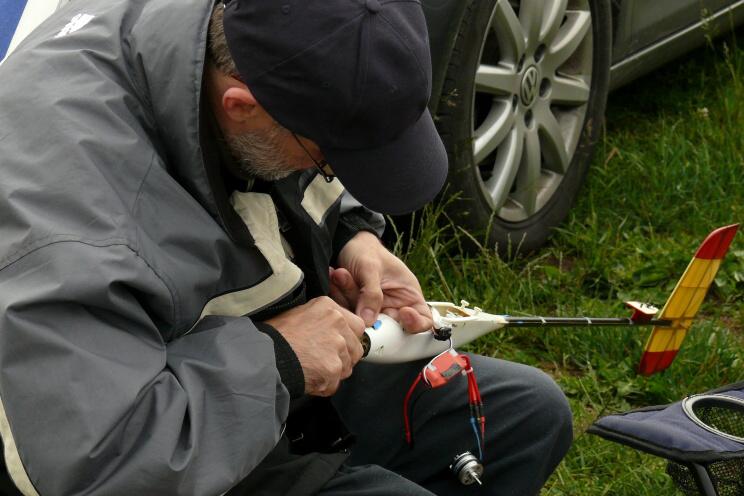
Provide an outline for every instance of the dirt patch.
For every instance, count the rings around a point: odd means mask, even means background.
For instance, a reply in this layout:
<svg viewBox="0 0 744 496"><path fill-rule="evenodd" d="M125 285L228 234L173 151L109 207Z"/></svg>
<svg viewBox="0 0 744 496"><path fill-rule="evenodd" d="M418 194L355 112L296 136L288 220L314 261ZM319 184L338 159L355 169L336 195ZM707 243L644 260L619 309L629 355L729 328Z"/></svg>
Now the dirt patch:
<svg viewBox="0 0 744 496"><path fill-rule="evenodd" d="M541 370L549 375L556 380L563 376L580 377L585 374L580 368L573 366L562 367L554 362L542 361L537 364L537 365Z"/></svg>
<svg viewBox="0 0 744 496"><path fill-rule="evenodd" d="M739 319L729 316L723 315L718 318L723 326L724 326L732 332L740 336L744 336L744 323Z"/></svg>
<svg viewBox="0 0 744 496"><path fill-rule="evenodd" d="M552 254L544 259L544 264L558 268L562 272L572 272L572 271L576 264L575 258L571 257L564 257L560 259Z"/></svg>

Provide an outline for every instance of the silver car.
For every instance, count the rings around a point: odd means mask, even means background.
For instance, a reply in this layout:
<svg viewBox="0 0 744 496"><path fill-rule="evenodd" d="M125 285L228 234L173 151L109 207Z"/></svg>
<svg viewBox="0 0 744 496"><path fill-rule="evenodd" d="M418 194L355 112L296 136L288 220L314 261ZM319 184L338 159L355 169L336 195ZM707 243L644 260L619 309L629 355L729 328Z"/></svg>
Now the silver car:
<svg viewBox="0 0 744 496"><path fill-rule="evenodd" d="M448 196L457 195L448 204L449 215L472 232L504 249L532 250L544 242L552 230L567 214L585 176L603 118L607 93L703 43L706 38L731 29L744 21L744 0L422 0L428 21L434 69L433 95L430 104L450 157Z"/></svg>

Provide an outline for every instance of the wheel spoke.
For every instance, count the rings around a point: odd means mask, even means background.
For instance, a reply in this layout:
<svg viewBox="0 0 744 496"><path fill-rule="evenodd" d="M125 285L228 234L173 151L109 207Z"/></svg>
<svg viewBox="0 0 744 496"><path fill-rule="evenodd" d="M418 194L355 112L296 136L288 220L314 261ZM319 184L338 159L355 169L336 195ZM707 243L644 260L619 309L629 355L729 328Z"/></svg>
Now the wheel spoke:
<svg viewBox="0 0 744 496"><path fill-rule="evenodd" d="M578 106L586 103L589 98L590 89L584 77L580 76L568 77L556 75L552 83L551 90L551 97L552 103L556 104L572 106Z"/></svg>
<svg viewBox="0 0 744 496"><path fill-rule="evenodd" d="M483 64L478 67L475 79L476 87L476 91L494 94L507 94L511 95L518 92L519 79L516 73L511 69L500 66L496 66Z"/></svg>
<svg viewBox="0 0 744 496"><path fill-rule="evenodd" d="M475 77L475 94L473 98L473 158L481 178L482 196L500 219L506 222L522 222L533 217L550 204L570 166L587 110L592 86L592 19L587 0L496 0Z"/></svg>
<svg viewBox="0 0 744 496"><path fill-rule="evenodd" d="M568 0L551 0L545 2L542 26L540 33L540 40L545 43L550 44L561 26L562 21L566 11Z"/></svg>
<svg viewBox="0 0 744 496"><path fill-rule="evenodd" d="M591 26L591 16L589 12L581 11L570 11L566 14L568 18L565 24L561 27L547 53L545 63L550 65L550 70L556 70L572 55L573 55L590 30Z"/></svg>
<svg viewBox="0 0 744 496"><path fill-rule="evenodd" d="M534 51L538 44L543 16L543 11L546 3L542 0L522 0L519 12L519 20L523 28L526 39L526 52Z"/></svg>
<svg viewBox="0 0 744 496"><path fill-rule="evenodd" d="M524 146L523 154L516 182L517 187L512 195L513 200L521 205L527 216L533 215L537 209L537 200L540 176L541 176L541 148L537 128L533 127L532 129L527 129L525 133Z"/></svg>
<svg viewBox="0 0 744 496"><path fill-rule="evenodd" d="M566 142L561 130L561 127L548 104L534 107L534 114L540 139L541 148L545 159L545 168L560 173L565 173L569 164L569 159L566 147Z"/></svg>
<svg viewBox="0 0 744 496"><path fill-rule="evenodd" d="M507 199L512 186L519 170L521 160L523 152L524 140L524 129L520 126L514 126L510 131L502 146L498 150L493 172L492 176L485 184L493 203L493 208L497 210L502 206Z"/></svg>
<svg viewBox="0 0 744 496"><path fill-rule="evenodd" d="M498 0L493 14L492 27L497 38L499 46L502 51L502 58L515 64L525 52L525 39L524 32L518 18L508 0Z"/></svg>
<svg viewBox="0 0 744 496"><path fill-rule="evenodd" d="M474 132L474 143L473 141L475 164L479 163L498 147L512 128L514 123L514 115L512 111L510 103L494 101L488 115L484 121Z"/></svg>

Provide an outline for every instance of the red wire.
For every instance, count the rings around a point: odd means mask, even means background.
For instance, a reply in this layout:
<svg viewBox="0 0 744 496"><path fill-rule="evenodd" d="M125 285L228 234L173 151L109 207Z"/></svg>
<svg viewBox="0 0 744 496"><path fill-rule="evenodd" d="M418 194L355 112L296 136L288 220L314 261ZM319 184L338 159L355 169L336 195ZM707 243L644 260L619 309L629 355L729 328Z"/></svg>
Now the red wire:
<svg viewBox="0 0 744 496"><path fill-rule="evenodd" d="M461 355L466 363L467 367L465 371L467 375L468 381L469 399L471 404L480 407L483 405L481 395L477 383L477 378L471 364L469 357L465 355ZM485 416L481 414L481 416L476 420L478 421L481 433L481 444L483 449L485 442Z"/></svg>
<svg viewBox="0 0 744 496"><path fill-rule="evenodd" d="M465 372L467 376L468 382L468 388L469 400L471 404L477 403L478 394L477 385L474 381L474 371L471 364L469 357L465 355L461 355L466 364Z"/></svg>
<svg viewBox="0 0 744 496"><path fill-rule="evenodd" d="M403 410L405 433L406 441L409 446L412 442L412 434L410 426L408 407L411 395L422 378L424 374L419 373L413 382L408 391L406 395L404 401Z"/></svg>
<svg viewBox="0 0 744 496"><path fill-rule="evenodd" d="M480 392L477 383L477 379L470 360L467 355L460 355L465 362L466 366L464 371L467 375L469 403L479 411L477 421L479 425L481 434L480 439L482 450L485 444L485 416L483 416L481 408L483 404ZM423 379L428 385L428 379L425 375L426 369L425 367L416 377L409 389L404 399L403 409L405 436L407 444L412 445L411 415L409 415L409 404L413 393L418 384Z"/></svg>
<svg viewBox="0 0 744 496"><path fill-rule="evenodd" d="M466 371L472 369L471 363L469 357L466 355L459 355L462 357L466 364Z"/></svg>
<svg viewBox="0 0 744 496"><path fill-rule="evenodd" d="M474 371L472 373L473 385L475 396L475 398L478 403L478 404L482 404L482 400L480 392L477 383L477 379L475 374Z"/></svg>

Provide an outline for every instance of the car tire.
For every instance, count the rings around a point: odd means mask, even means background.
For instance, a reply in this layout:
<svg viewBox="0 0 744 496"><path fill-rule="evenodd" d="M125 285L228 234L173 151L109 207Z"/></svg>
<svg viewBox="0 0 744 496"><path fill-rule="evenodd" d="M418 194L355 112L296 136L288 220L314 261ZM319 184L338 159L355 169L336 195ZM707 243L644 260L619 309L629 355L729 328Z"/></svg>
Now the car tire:
<svg viewBox="0 0 744 496"><path fill-rule="evenodd" d="M609 0L525 0L508 2L504 0L471 1L463 19L452 52L436 116L437 125L448 152L450 163L447 189L443 193L447 198L446 211L453 221L504 254L533 250L544 243L552 231L566 216L579 190L591 159L605 110L611 57L611 10Z"/></svg>

